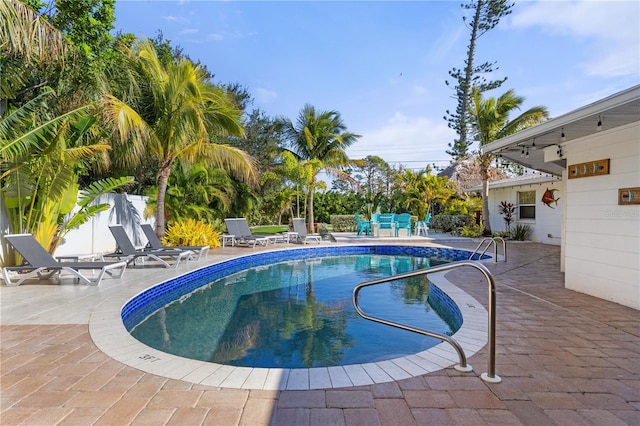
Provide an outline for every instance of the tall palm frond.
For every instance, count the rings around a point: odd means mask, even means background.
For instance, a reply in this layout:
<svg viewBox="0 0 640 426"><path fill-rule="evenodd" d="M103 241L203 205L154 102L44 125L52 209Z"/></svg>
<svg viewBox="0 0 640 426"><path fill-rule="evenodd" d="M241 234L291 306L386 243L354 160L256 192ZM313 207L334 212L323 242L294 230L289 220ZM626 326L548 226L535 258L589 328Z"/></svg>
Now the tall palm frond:
<svg viewBox="0 0 640 426"><path fill-rule="evenodd" d="M39 152L43 151L51 145L51 140L57 138L60 126L72 120L78 119L85 115L92 105L86 105L73 110L42 123L32 127L23 133L12 137L9 133L13 131L18 121L22 123L26 127L30 124L29 120L34 108L37 104L29 103L11 114L5 119L0 120L0 158L4 161L11 161L32 151ZM27 105L29 109L24 109Z"/></svg>
<svg viewBox="0 0 640 426"><path fill-rule="evenodd" d="M69 46L64 34L50 24L35 13L28 7L20 1L0 0L0 45L0 49L4 51L9 55L19 55L24 57L28 60L35 60L41 63L46 63L64 57Z"/></svg>

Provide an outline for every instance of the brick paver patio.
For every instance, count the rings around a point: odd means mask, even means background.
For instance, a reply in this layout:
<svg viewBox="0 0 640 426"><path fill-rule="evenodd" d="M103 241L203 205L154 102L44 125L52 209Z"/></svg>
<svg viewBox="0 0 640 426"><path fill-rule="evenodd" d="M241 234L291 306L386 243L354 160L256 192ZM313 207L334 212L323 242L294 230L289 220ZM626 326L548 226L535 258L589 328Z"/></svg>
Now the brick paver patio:
<svg viewBox="0 0 640 426"><path fill-rule="evenodd" d="M100 351L91 340L85 315L78 314L76 324L72 319L60 324L47 323L46 314L29 320L32 324L12 323L17 302L27 310L29 302L16 299L23 288L0 287L1 321L0 359L1 425L208 425L459 425L555 425L640 425L640 316L638 311L563 288L563 274L559 271L560 247L528 243L508 243L508 263L486 263L497 281L497 372L504 380L498 384L486 384L478 376L486 369L486 349L468 359L475 369L473 373L460 373L452 368L405 380L361 387L300 391L263 391L206 387L145 373L115 361ZM447 278L485 304L487 297L486 283L478 272L470 269L448 272ZM472 249L476 244L462 241L441 241L444 245ZM102 290L58 285L60 293ZM227 253L242 252L253 249L224 248ZM125 274L157 274L138 269ZM67 306L73 319L73 302ZM52 297L52 304L61 303Z"/></svg>

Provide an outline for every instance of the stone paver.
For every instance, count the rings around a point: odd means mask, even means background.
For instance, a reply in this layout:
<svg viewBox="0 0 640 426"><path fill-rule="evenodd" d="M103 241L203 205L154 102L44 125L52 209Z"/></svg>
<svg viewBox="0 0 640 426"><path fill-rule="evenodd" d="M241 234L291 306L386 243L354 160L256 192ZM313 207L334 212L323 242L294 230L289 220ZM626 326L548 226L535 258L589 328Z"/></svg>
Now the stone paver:
<svg viewBox="0 0 640 426"><path fill-rule="evenodd" d="M0 424L4 425L238 425L242 424L263 425L458 425L530 425L555 424L640 425L640 316L638 311L563 288L564 275L559 271L560 247L528 243L508 244L509 262L487 263L497 282L497 373L503 380L500 384L486 384L478 376L486 370L487 354L485 347L467 361L475 368L473 373L460 373L452 368L402 380L336 389L261 391L208 386L156 376L119 363L96 348L88 332L88 314L79 311L76 323L47 323L47 314L27 315L24 321L13 323L7 320L37 304L25 296L36 287L55 292L49 314L53 317L74 308L75 300L86 308L88 293L94 294L93 305L112 291L106 279L98 291L69 282L58 286L37 283L15 288L0 287ZM482 276L473 270L460 269L447 273L445 277L486 306L487 288ZM159 281L174 272L138 269L130 272ZM472 250L476 243L460 239L439 244ZM213 253L244 254L253 249L224 248ZM423 244L428 240L415 238L409 244ZM225 257L212 254L210 261Z"/></svg>

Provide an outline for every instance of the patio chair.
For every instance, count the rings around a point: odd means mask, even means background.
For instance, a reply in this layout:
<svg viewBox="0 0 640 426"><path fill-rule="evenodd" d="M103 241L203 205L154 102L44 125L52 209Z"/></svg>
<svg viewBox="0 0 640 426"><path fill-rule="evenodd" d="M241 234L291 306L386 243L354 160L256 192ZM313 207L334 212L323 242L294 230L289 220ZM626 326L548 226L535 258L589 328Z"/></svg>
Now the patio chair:
<svg viewBox="0 0 640 426"><path fill-rule="evenodd" d="M316 241L319 245L323 238L319 235L308 235L306 227L306 222L304 218L293 218L293 224L294 232L298 233L298 241L306 245L308 241Z"/></svg>
<svg viewBox="0 0 640 426"><path fill-rule="evenodd" d="M81 282L88 285L99 285L105 274L118 278L122 277L126 269L127 263L123 261L115 262L71 261L60 261L51 256L37 240L30 234L15 234L4 236L7 240L23 258L29 264L18 266L7 266L2 268L2 275L7 286L18 286L26 280L36 276L40 279L47 279L54 275L63 271L71 273ZM101 270L96 277L92 278L81 273L80 270ZM10 279L9 272L21 273L20 278L15 282ZM114 272L115 269L119 269L119 273Z"/></svg>
<svg viewBox="0 0 640 426"><path fill-rule="evenodd" d="M365 231L366 235L370 235L371 231L371 225L370 221L365 221L361 220L359 214L354 214L357 226L357 235L361 235Z"/></svg>
<svg viewBox="0 0 640 426"><path fill-rule="evenodd" d="M122 225L110 225L109 228L117 244L116 252L101 255L104 258L121 258L128 263L134 262L139 258L149 258L158 262L163 266L167 268L173 266L163 258L170 258L175 261L173 265L176 269L183 260L186 264L189 261L194 253L189 250L172 250L168 249L156 250L138 250L134 246Z"/></svg>
<svg viewBox="0 0 640 426"><path fill-rule="evenodd" d="M224 220L228 230L228 234L234 235L235 243L237 245L244 245L254 247L258 244L266 246L270 240L266 237L260 237L253 235L245 218L226 218Z"/></svg>
<svg viewBox="0 0 640 426"><path fill-rule="evenodd" d="M401 213L396 216L395 236L398 237L400 229L406 229L409 237L413 236L412 235L411 228L411 213Z"/></svg>
<svg viewBox="0 0 640 426"><path fill-rule="evenodd" d="M395 234L396 218L396 214L386 213L380 215L378 219L379 221L378 230L379 228L378 234L382 230L388 229L390 233L389 236L394 236Z"/></svg>
<svg viewBox="0 0 640 426"><path fill-rule="evenodd" d="M182 251L189 250L194 252L198 254L197 260L200 260L203 255L205 256L209 254L210 247L209 245L199 246L164 246L157 236L151 224L141 224L141 227L148 241L147 245L144 250L178 250Z"/></svg>
<svg viewBox="0 0 640 426"><path fill-rule="evenodd" d="M427 235L428 237L428 226L430 219L431 213L427 213L423 221L417 221L415 225L415 231L416 235L420 235L423 231L426 237Z"/></svg>

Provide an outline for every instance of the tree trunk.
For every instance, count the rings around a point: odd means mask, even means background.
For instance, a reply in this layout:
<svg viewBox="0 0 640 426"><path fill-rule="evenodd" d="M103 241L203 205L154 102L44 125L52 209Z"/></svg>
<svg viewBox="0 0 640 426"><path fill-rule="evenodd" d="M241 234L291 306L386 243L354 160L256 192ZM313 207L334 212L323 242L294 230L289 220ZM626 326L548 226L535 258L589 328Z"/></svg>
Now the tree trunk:
<svg viewBox="0 0 640 426"><path fill-rule="evenodd" d="M489 209L488 196L489 198L489 190L488 186L489 180L489 175L490 159L482 158L482 155L480 158L480 173L482 180L482 214L483 218L484 232L485 236L490 236L492 232L490 224Z"/></svg>
<svg viewBox="0 0 640 426"><path fill-rule="evenodd" d="M158 192L157 199L155 233L161 239L165 234L166 221L165 216L165 197L168 184L168 180L171 170L170 166L162 166L158 175Z"/></svg>
<svg viewBox="0 0 640 426"><path fill-rule="evenodd" d="M468 113L467 109L470 95L473 75L473 66L475 53L476 43L478 36L478 30L481 12L483 7L483 0L478 0L474 17L472 21L472 28L470 40L468 47L463 86L463 91L462 98L460 102L460 127L459 131L460 139L460 145L464 147L464 153L466 156L468 144L469 146L467 139L467 129L468 125L467 120Z"/></svg>
<svg viewBox="0 0 640 426"><path fill-rule="evenodd" d="M313 233L314 225L314 215L313 211L314 201L314 191L313 189L314 185L310 185L309 197L308 202L308 225L309 229L307 230L309 233Z"/></svg>

